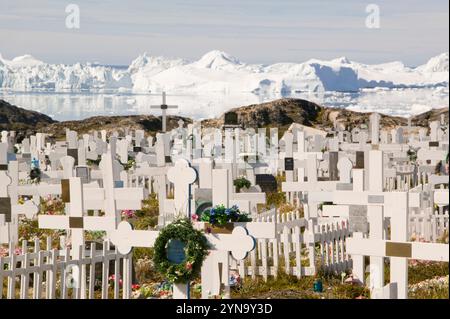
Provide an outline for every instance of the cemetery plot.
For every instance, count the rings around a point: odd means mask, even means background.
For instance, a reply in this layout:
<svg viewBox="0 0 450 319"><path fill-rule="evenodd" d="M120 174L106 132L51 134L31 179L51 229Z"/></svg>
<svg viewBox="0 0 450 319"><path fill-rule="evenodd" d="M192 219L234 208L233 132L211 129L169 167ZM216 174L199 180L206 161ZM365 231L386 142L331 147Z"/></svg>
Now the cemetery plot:
<svg viewBox="0 0 450 319"><path fill-rule="evenodd" d="M66 129L66 140L54 142L49 135L39 133L26 137L18 144L14 132L1 132L0 152L0 282L4 287L1 298L123 298L171 296L175 298L230 298L239 291L233 288L261 277L266 284L282 275L296 281L300 285L314 278L314 286L302 290L333 297L321 289L320 274L326 274L334 285L351 285L362 295L374 298L408 298L411 292L408 274L408 261L448 262L448 123L431 121L428 128L397 127L387 129L380 126L380 114L372 113L369 123L348 130L335 126L325 131L294 124L279 138L277 128L246 128L240 125L237 112L226 113L221 128L204 127L199 123L188 124L180 120L177 127L167 131L167 110L176 106L167 105L164 92L162 105L152 107L162 110L162 130L153 137L140 130L121 128L111 132L101 131L82 134ZM165 283L150 289L148 277L164 277ZM42 238L19 238L19 228ZM158 249L157 264L144 248ZM385 286L384 267L389 267L390 282ZM187 248L195 244L200 248L194 252ZM57 212L49 208L58 204ZM40 245L39 239L48 243Z"/></svg>

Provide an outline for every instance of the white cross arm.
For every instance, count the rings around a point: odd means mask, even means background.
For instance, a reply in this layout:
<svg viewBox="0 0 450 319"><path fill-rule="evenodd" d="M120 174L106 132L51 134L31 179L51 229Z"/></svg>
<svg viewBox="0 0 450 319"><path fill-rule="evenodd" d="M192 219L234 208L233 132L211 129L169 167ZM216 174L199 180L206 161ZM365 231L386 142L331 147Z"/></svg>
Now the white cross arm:
<svg viewBox="0 0 450 319"><path fill-rule="evenodd" d="M422 161L429 160L439 161L445 159L447 155L447 151L443 150L435 150L431 151L427 149L420 149L417 153L417 158Z"/></svg>
<svg viewBox="0 0 450 319"><path fill-rule="evenodd" d="M350 209L348 205L323 205L322 210L322 214L323 216L332 217L349 217L349 211Z"/></svg>
<svg viewBox="0 0 450 319"><path fill-rule="evenodd" d="M76 229L78 228L89 231L99 230L103 230L107 231L111 230L115 230L115 217L101 216L96 216L74 217L62 215L39 215L38 218L39 228L50 229Z"/></svg>
<svg viewBox="0 0 450 319"><path fill-rule="evenodd" d="M293 152L293 158L294 158L298 160L307 160L309 155L316 155L316 159L321 160L323 159L323 153L321 152Z"/></svg>
<svg viewBox="0 0 450 319"><path fill-rule="evenodd" d="M15 215L25 215L28 219L32 219L38 212L39 210L38 206L34 204L31 200L30 200L21 205L12 205L12 214Z"/></svg>
<svg viewBox="0 0 450 319"><path fill-rule="evenodd" d="M409 193L408 204L410 208L421 208L422 206L421 198L421 194L417 192L418 193L410 191Z"/></svg>
<svg viewBox="0 0 450 319"><path fill-rule="evenodd" d="M405 152L409 150L409 145L405 144L380 144L378 148L379 150L387 152L390 151L398 151Z"/></svg>
<svg viewBox="0 0 450 319"><path fill-rule="evenodd" d="M166 167L140 167L135 169L136 176L137 175L157 176L160 175L166 175L168 170L171 167L167 166L164 166Z"/></svg>
<svg viewBox="0 0 450 319"><path fill-rule="evenodd" d="M346 243L346 250L348 254L368 256L389 257L401 257L413 259L436 261L449 261L449 245L447 244L432 243L412 242L396 242L383 240L354 238L347 238Z"/></svg>
<svg viewBox="0 0 450 319"><path fill-rule="evenodd" d="M235 226L240 226L245 227L248 231L249 235L257 239L261 238L270 239L274 239L276 236L276 224L272 222L250 222L246 223L235 223Z"/></svg>
<svg viewBox="0 0 450 319"><path fill-rule="evenodd" d="M321 191L319 190L328 191L332 191L336 189L336 184L341 183L338 181L322 181L320 182L314 182L310 183L306 182L283 182L282 185L282 191L285 192L310 191Z"/></svg>
<svg viewBox="0 0 450 319"><path fill-rule="evenodd" d="M144 188L115 188L114 191L114 197L116 201L116 208L120 210L127 209L140 209L142 206L142 201L145 197L145 192ZM105 205L105 190L102 188L83 188L84 208L87 209L103 209Z"/></svg>
<svg viewBox="0 0 450 319"><path fill-rule="evenodd" d="M247 200L251 202L258 203L265 203L266 201L266 194L264 193L234 193L233 195L233 199L236 200Z"/></svg>
<svg viewBox="0 0 450 319"><path fill-rule="evenodd" d="M249 235L247 230L242 227L234 227L234 228L231 234L207 234L206 237L210 246L212 250L226 251L230 251L233 257L238 260L242 260L247 256L248 252L252 251L255 247L255 241L253 237Z"/></svg>
<svg viewBox="0 0 450 319"><path fill-rule="evenodd" d="M10 233L9 225L7 224L3 225L0 225L0 244L7 243L9 243ZM1 220L0 222L1 224Z"/></svg>
<svg viewBox="0 0 450 319"><path fill-rule="evenodd" d="M158 235L159 231L141 230L133 230L131 225L127 221L122 221L118 226L116 230L112 231L109 237L111 241L117 248L120 254L126 255L126 254L130 253L133 247L153 247L155 241Z"/></svg>
<svg viewBox="0 0 450 319"><path fill-rule="evenodd" d="M151 108L156 109L161 109L162 107L162 105L151 105ZM178 106L176 105L163 105L167 108L178 108Z"/></svg>
<svg viewBox="0 0 450 319"><path fill-rule="evenodd" d="M397 202L399 198L399 194L403 194L403 192L394 192L390 193L384 192L360 192L338 191L331 192L329 191L313 191L308 193L308 198L310 202L318 202L331 201L335 204L348 205L389 205L393 204Z"/></svg>
<svg viewBox="0 0 450 319"><path fill-rule="evenodd" d="M446 190L436 190L434 193L434 203L440 206L444 206L449 205L449 191L448 189Z"/></svg>
<svg viewBox="0 0 450 319"><path fill-rule="evenodd" d="M46 195L51 194L58 195L62 193L61 186L60 184L42 184L42 183L38 185L26 185L18 186L17 189L17 194L20 195L38 195L42 197Z"/></svg>
<svg viewBox="0 0 450 319"><path fill-rule="evenodd" d="M449 184L449 176L447 175L434 175L434 174L429 177L429 183L434 184Z"/></svg>

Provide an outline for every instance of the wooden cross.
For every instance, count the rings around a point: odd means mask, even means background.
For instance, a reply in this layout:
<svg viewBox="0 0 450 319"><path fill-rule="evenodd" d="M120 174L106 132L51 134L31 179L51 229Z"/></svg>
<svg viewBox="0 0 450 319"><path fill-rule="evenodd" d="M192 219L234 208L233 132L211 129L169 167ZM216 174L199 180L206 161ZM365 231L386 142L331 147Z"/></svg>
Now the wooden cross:
<svg viewBox="0 0 450 319"><path fill-rule="evenodd" d="M309 192L308 197L311 202L318 202L329 201L338 205L361 205L368 206L368 218L371 223L370 228L371 228L370 235L378 240L382 240L382 222L385 217L391 217L391 240L398 241L406 241L408 232L408 193L404 192L388 192L360 191L355 190L351 191L317 192ZM391 260L391 282L395 279L398 285L399 297L406 298L407 294L407 266L404 260L393 257ZM363 260L357 262L353 260L353 271L357 278L362 281L364 274L364 265ZM383 280L382 270L378 270L379 276L377 281L373 283L375 288L381 288L380 284ZM384 269L379 264L378 260L372 260L371 263L378 265L379 269Z"/></svg>
<svg viewBox="0 0 450 319"><path fill-rule="evenodd" d="M112 230L115 229L116 223L115 216L84 216L83 197L83 191L81 179L78 177L72 177L67 180L62 180L63 188L63 200L66 204L66 215L38 215L39 228L48 229L65 229L71 231L71 254L74 261L85 257L82 254L85 243L84 238L84 231ZM79 298L86 298L85 282L80 282L80 268L74 268L73 273L76 284L74 294ZM68 193L64 190L68 188Z"/></svg>
<svg viewBox="0 0 450 319"><path fill-rule="evenodd" d="M174 203L175 213L184 215L190 218L191 206L191 195L190 197L191 189L191 184L197 180L197 171L191 167L189 162L185 159L179 159L176 161L175 166L168 170L167 174L168 180L174 184Z"/></svg>
<svg viewBox="0 0 450 319"><path fill-rule="evenodd" d="M212 251L205 260L202 269L202 298L207 298L212 295L219 295L222 282L225 287L225 295L229 298L229 273L230 259L229 261L230 250L221 250ZM229 176L229 170L225 169L214 169L212 172L212 186L213 206L222 204L226 207L230 207L230 205L238 204L243 202L243 200L229 198L228 190ZM246 223L234 223L234 227L244 227L248 235L256 241L258 239L271 239L275 238L275 223L263 222L248 222ZM237 260L243 260L245 256L237 256L232 253L232 256ZM214 242L213 238L208 238L209 242ZM203 283L203 278L207 279ZM237 247L241 244L236 243ZM252 193L243 193L247 195ZM212 236L218 236L216 233Z"/></svg>
<svg viewBox="0 0 450 319"><path fill-rule="evenodd" d="M154 109L158 108L161 109L162 113L162 132L166 132L166 120L167 122L166 115L166 110L170 108L175 109L179 107L176 105L167 105L166 102L166 93L164 92L162 92L162 104L160 105L153 105L150 107Z"/></svg>
<svg viewBox="0 0 450 319"><path fill-rule="evenodd" d="M305 168L298 168L298 181L294 182L291 177L291 181L282 182L282 192L303 192L326 191L332 191L337 189L340 187L348 187L352 185L348 183L348 171L342 171L341 178L339 181L318 181L317 174L317 159L316 154L309 154L306 159L307 169L307 182L304 181L305 173ZM305 210L305 217L317 217L317 205L314 205L308 202L309 205L307 210ZM344 168L348 169L348 158L347 161L343 160L338 162L338 168ZM339 165L340 162L346 165Z"/></svg>
<svg viewBox="0 0 450 319"><path fill-rule="evenodd" d="M449 262L449 244L413 242L398 242L389 240L369 239L362 238L362 233L355 233L353 237L346 239L346 250L348 254L355 255L368 256L382 258L387 257L404 259L402 260L413 259L444 262ZM390 284L386 285L383 289L379 289L372 294L371 298L398 298L399 295L398 291L399 285L404 280L401 273L396 272L391 277Z"/></svg>
<svg viewBox="0 0 450 319"><path fill-rule="evenodd" d="M67 210L66 215L38 215L39 228L50 229L64 229L71 230L72 236L72 256L78 256L80 246L84 246L84 230L90 231L95 230L114 230L116 226L115 216L84 216L85 209L83 204L84 202L83 189L80 177L72 177L67 180L62 180L63 189L68 188L67 193L64 189L63 200L67 206Z"/></svg>
<svg viewBox="0 0 450 319"><path fill-rule="evenodd" d="M216 252L225 252L227 260L230 251L232 256L239 260L245 258L248 252L252 251L255 247L254 237L248 235L248 231L242 226L234 227L232 234L205 234L206 237L211 247L211 253ZM116 230L112 231L110 238L111 242L117 247L119 253L124 254L130 253L133 247L153 247L156 239L160 231L142 230L133 230L131 225L126 221L122 221L119 225ZM210 263L217 260L217 256L214 255L213 260L209 257L205 260L202 269L202 286L206 292L212 293L206 288L212 284L206 281L213 280L217 274L211 274L210 271L215 271L210 267L215 267ZM174 284L173 299L186 299L189 295L186 284ZM228 273L228 267L225 267L225 272ZM204 272L206 268L209 272ZM220 271L217 267L216 271ZM228 266L228 259L226 265Z"/></svg>
<svg viewBox="0 0 450 319"><path fill-rule="evenodd" d="M218 267L218 260L222 261L224 266L224 272L228 274L228 256L230 251L234 258L243 260L249 251L253 250L255 246L254 239L246 228L250 223L241 223L235 227L231 234L207 234L205 235L212 248L210 256L205 260L202 270L202 285L209 294L213 292L209 287L217 287L216 282L212 283L215 279L220 277L220 271ZM169 179L175 184L175 196L174 200L176 209L188 216L190 215L190 205L186 204L190 201L190 185L195 182L197 175L195 169L191 167L188 161L184 159L178 159L174 167L170 168L167 174ZM133 247L153 247L155 241L158 235L158 231L132 230L131 225L127 222L123 221L119 225L116 230L112 232L110 238L113 244L117 247L119 252L123 254L129 253ZM182 284L175 284L173 295L175 299L184 299L188 297L188 290L186 285ZM252 230L257 233L257 229ZM273 238L275 235L273 231Z"/></svg>
<svg viewBox="0 0 450 319"><path fill-rule="evenodd" d="M18 197L11 185L16 178L10 173L8 174L6 170L0 170L0 214L2 214L2 222L0 223L3 230L2 241L4 241L7 237L9 242L16 244L18 241L18 219L19 215L24 215L28 218L33 218L39 210L37 205L32 200L28 200L23 204L18 204ZM13 161L8 165L13 166L17 165L17 161Z"/></svg>

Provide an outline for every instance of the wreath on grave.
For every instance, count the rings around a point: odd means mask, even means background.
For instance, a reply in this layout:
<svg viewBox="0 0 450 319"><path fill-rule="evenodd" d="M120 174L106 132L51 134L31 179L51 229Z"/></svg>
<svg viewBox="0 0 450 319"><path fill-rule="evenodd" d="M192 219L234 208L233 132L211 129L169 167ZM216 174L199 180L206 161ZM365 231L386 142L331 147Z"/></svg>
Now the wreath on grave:
<svg viewBox="0 0 450 319"><path fill-rule="evenodd" d="M189 219L185 218L181 218L164 227L159 233L154 245L154 250L153 261L157 271L163 275L169 282L176 283L187 283L199 277L203 260L208 254L208 243L206 238L202 232L195 229ZM173 239L184 244L184 260L178 263L169 260L168 251L168 246Z"/></svg>

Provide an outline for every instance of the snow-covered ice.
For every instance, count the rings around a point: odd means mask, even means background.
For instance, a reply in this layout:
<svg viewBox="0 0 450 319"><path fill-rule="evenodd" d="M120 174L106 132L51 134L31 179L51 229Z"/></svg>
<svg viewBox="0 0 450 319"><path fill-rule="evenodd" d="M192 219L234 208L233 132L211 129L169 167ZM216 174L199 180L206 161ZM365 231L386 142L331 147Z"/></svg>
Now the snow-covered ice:
<svg viewBox="0 0 450 319"><path fill-rule="evenodd" d="M444 53L431 59L423 65L413 68L406 66L400 61L375 65L371 65L354 62L342 57L328 61L312 59L302 63L278 63L270 65L248 64L222 51L215 50L207 53L198 60L192 62L177 58L154 57L145 53L136 58L126 69L87 63L70 65L56 64L47 64L29 55L7 60L0 56L0 87L18 91L27 91L41 89L57 91L76 90L129 90L135 93L157 93L165 90L174 93L194 94L208 92L269 94L305 92L325 92L329 91L354 92L366 88L384 87L389 88L409 88L448 87L449 75L448 53Z"/></svg>
<svg viewBox="0 0 450 319"><path fill-rule="evenodd" d="M127 114L160 114L155 110L150 109L150 105L161 103L161 91L167 91L169 104L179 104L179 109L173 113L198 119L214 117L233 107L261 103L284 97L303 98L326 106L347 108L360 111L373 111L402 116L417 114L433 108L448 107L449 99L449 58L447 52L437 56L417 67L409 67L398 61L374 65L360 63L341 57L328 61L312 59L302 63L248 64L222 51L215 50L207 53L196 61L152 56L146 53L139 56L126 67L103 66L96 63L79 63L71 65L49 64L27 55L8 60L0 55L0 97L16 105L53 115L56 120L80 119L96 115Z"/></svg>

